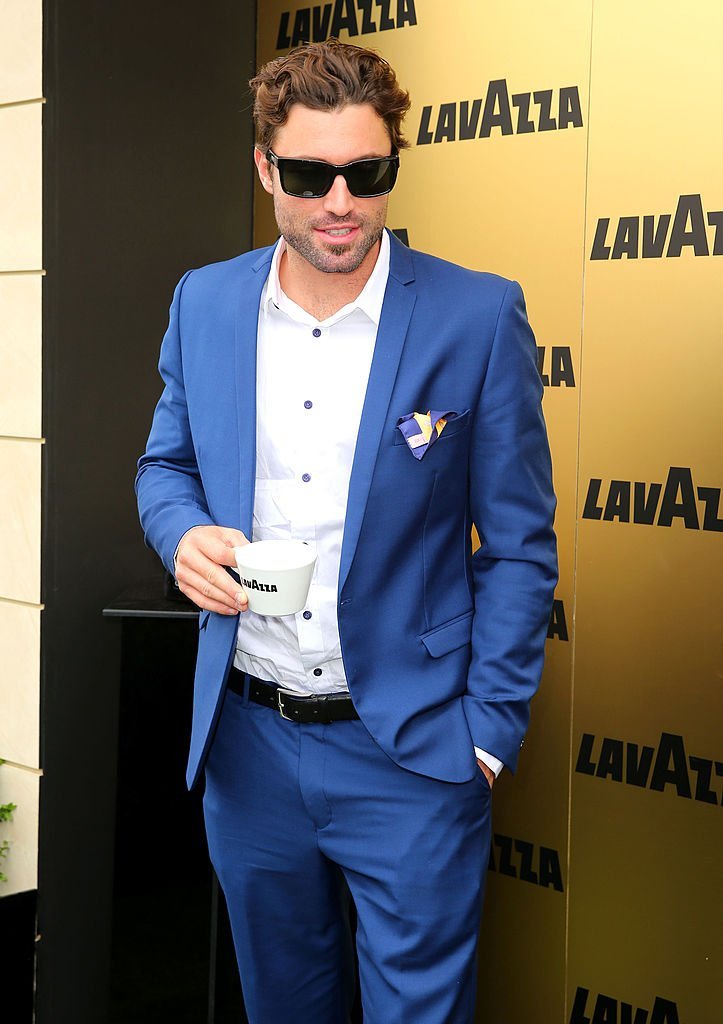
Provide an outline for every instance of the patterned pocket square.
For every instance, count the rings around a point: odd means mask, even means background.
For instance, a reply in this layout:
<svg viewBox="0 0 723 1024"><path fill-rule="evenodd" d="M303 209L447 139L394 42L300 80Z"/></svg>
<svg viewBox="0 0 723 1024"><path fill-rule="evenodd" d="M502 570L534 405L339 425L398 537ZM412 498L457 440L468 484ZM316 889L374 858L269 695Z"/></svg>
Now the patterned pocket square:
<svg viewBox="0 0 723 1024"><path fill-rule="evenodd" d="M456 418L458 414L453 411L442 412L435 410L430 410L425 414L416 412L405 415L398 420L397 427L404 437L408 447L416 459L421 460L424 455L440 436L448 420Z"/></svg>

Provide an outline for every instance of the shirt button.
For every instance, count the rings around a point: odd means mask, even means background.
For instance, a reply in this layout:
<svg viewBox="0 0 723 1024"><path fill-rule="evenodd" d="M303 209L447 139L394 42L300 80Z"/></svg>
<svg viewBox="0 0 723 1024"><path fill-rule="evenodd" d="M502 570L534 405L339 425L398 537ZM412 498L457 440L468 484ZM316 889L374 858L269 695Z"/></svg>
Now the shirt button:
<svg viewBox="0 0 723 1024"><path fill-rule="evenodd" d="M301 478L303 482L309 482L311 479L311 475L308 473L304 473Z"/></svg>
<svg viewBox="0 0 723 1024"><path fill-rule="evenodd" d="M312 617L312 612L306 609L303 613L303 618L306 620L310 620Z"/></svg>
<svg viewBox="0 0 723 1024"><path fill-rule="evenodd" d="M315 338L319 338L322 333L321 331L318 327L313 329L312 333Z"/></svg>
<svg viewBox="0 0 723 1024"><path fill-rule="evenodd" d="M312 408L313 404L311 400L307 400L305 401L304 402L304 408L308 410Z"/></svg>
<svg viewBox="0 0 723 1024"><path fill-rule="evenodd" d="M317 668L313 670L313 674L318 677L322 675L322 670L321 668Z"/></svg>

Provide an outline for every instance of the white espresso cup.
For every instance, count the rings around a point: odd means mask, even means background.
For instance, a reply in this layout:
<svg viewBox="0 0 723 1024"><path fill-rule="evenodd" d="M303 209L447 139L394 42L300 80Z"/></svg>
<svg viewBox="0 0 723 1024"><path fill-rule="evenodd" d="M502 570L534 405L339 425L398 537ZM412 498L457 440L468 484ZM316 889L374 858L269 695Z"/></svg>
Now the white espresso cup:
<svg viewBox="0 0 723 1024"><path fill-rule="evenodd" d="M304 609L317 557L314 547L304 542L296 540L266 540L253 542L233 549L240 576L240 582L246 593L251 611L261 615L278 616L294 614Z"/></svg>

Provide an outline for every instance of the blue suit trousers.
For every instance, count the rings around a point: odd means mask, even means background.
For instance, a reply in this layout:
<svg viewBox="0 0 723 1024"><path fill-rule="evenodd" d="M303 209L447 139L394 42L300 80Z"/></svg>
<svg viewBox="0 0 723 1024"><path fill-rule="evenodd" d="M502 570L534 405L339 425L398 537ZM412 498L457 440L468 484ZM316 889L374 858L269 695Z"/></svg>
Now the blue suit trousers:
<svg viewBox="0 0 723 1024"><path fill-rule="evenodd" d="M228 690L206 765L204 809L210 855L228 905L247 1014L252 1024L346 1024L353 995L353 957L347 910L349 892L354 900L358 921L356 939L365 1024L473 1024L476 988L476 951L491 833L490 788L482 772L464 784L445 782L400 768L376 743L360 720L301 726Z"/></svg>

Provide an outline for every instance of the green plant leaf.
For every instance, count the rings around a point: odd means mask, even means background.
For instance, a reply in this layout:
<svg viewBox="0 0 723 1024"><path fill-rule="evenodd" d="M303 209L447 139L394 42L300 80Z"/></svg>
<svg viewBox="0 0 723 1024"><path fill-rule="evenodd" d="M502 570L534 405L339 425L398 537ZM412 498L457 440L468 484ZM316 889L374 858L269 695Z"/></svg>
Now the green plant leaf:
<svg viewBox="0 0 723 1024"><path fill-rule="evenodd" d="M0 822L4 822L12 820L13 812L17 809L17 805L13 803L7 803L9 804L0 805Z"/></svg>

